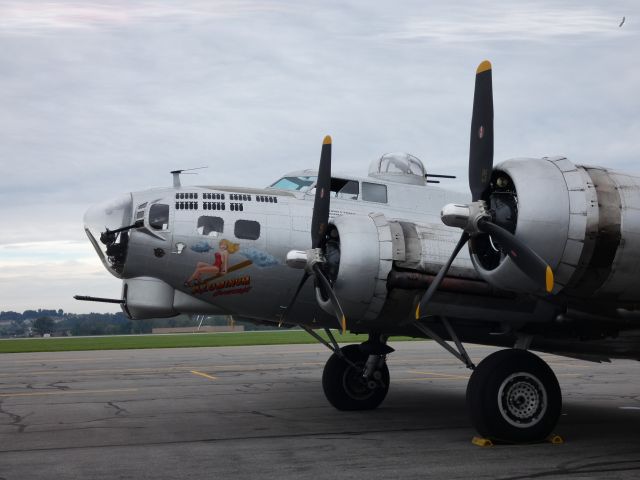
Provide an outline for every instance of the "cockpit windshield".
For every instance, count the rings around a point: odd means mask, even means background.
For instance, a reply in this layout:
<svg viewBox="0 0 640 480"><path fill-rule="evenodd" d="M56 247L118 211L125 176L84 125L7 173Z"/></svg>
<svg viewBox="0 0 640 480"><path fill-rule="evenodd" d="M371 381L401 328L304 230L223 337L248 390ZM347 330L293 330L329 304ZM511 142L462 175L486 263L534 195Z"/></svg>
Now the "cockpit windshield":
<svg viewBox="0 0 640 480"><path fill-rule="evenodd" d="M316 182L317 178L316 176L287 176L280 179L271 185L270 184L270 188L293 191L306 191Z"/></svg>

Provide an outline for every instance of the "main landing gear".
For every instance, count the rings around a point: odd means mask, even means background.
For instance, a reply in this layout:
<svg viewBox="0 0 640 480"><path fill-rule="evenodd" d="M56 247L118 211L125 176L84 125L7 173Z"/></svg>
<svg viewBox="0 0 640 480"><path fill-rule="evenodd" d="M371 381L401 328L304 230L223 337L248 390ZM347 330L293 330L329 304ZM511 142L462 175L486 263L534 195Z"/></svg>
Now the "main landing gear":
<svg viewBox="0 0 640 480"><path fill-rule="evenodd" d="M322 385L327 400L336 408L340 410L368 410L377 408L386 397L389 387L390 376L384 355L371 354L367 351L366 344L360 345L348 345L333 353L325 365L322 378Z"/></svg>
<svg viewBox="0 0 640 480"><path fill-rule="evenodd" d="M386 356L395 350L386 344L386 337L372 332L369 336L369 340L359 345L355 344L340 348L330 330L324 329L330 341L328 342L312 330L302 326L305 330L320 342L333 351L324 368L322 379L323 390L328 401L339 410L347 411L376 409L383 401L389 389L390 377L386 361Z"/></svg>
<svg viewBox="0 0 640 480"><path fill-rule="evenodd" d="M423 323L414 322L414 326L446 349L473 371L468 383L466 395L467 405L472 424L481 436L496 441L510 443L523 443L541 441L549 437L560 416L562 403L561 392L556 376L548 365L537 356L527 350L531 339L524 338L516 346L521 347L496 352L488 356L476 367L472 362L457 334L447 318L441 316L440 320L447 331L457 350L447 343L428 326Z"/></svg>
<svg viewBox="0 0 640 480"><path fill-rule="evenodd" d="M561 391L556 376L548 365L537 356L523 348L506 349L492 353L475 367L447 318L441 319L456 348L446 342L424 323L415 324L421 331L443 346L473 371L467 386L466 399L471 422L480 435L494 441L509 443L526 443L542 441L550 437L560 416L562 405ZM360 345L350 345L340 348L330 331L326 330L330 343L311 330L305 329L334 352L325 365L322 380L323 389L329 402L338 410L366 410L378 408L388 393L390 379L385 357L394 350L386 344L386 338L372 333L369 340Z"/></svg>
<svg viewBox="0 0 640 480"><path fill-rule="evenodd" d="M556 377L550 367L537 356L525 350L509 349L495 352L484 359L474 371L468 383L466 397L472 423L481 436L494 440L512 443L521 443L541 441L549 437L560 416L562 404L561 391Z"/></svg>

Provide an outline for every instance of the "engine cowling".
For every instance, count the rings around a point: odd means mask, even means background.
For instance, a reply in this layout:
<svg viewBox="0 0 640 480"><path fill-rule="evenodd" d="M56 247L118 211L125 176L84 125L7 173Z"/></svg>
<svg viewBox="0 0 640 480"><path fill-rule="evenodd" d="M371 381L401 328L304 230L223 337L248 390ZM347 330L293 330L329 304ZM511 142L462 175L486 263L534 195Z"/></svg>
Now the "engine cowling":
<svg viewBox="0 0 640 480"><path fill-rule="evenodd" d="M399 227L389 223L383 214L371 214L369 215L348 215L337 217L331 221L332 239L328 243L326 248L327 266L328 272L334 283L334 289L348 318L371 320L377 318L384 305L387 295L386 281L394 260L393 230ZM317 299L321 307L329 313L333 313L331 304L317 290Z"/></svg>
<svg viewBox="0 0 640 480"><path fill-rule="evenodd" d="M640 283L634 278L640 263L640 178L600 168L575 165L563 157L537 159L515 159L506 161L494 167L490 189L484 199L494 213L496 223L508 229L535 251L551 266L555 275L554 293L565 292L579 296L613 296L621 300L640 298ZM471 257L475 267L482 278L498 288L527 292L536 291L537 287L509 258L501 254L489 236L482 234L470 241Z"/></svg>

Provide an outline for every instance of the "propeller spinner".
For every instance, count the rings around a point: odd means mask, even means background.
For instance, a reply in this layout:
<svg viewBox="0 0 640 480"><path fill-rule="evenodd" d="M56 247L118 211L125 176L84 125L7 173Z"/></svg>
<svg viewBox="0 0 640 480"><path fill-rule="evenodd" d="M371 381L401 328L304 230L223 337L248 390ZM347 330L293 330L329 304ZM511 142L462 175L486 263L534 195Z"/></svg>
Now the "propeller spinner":
<svg viewBox="0 0 640 480"><path fill-rule="evenodd" d="M554 277L551 269L543 259L524 243L515 237L511 232L495 223L492 212L488 208L484 198L490 185L493 166L493 109L492 86L492 69L490 61L483 61L478 67L476 73L470 140L469 165L469 186L472 196L472 203L466 205L450 204L445 206L441 213L441 219L445 225L461 228L463 232L451 256L440 270L420 301L415 313L416 320L426 316L426 307L440 285L454 260L464 245L470 238L483 233L488 234L497 241L502 253L510 257L517 267L533 280L538 285L543 286L546 292L550 293L553 289Z"/></svg>

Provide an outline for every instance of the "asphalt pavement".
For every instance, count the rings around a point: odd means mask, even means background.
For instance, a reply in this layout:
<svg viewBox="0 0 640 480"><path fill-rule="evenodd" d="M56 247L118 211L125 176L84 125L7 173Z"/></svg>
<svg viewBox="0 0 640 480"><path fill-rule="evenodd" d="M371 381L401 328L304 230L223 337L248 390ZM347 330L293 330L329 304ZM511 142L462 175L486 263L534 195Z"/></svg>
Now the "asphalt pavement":
<svg viewBox="0 0 640 480"><path fill-rule="evenodd" d="M320 345L304 345L10 354L0 355L0 479L12 480L65 478L100 479L173 479L282 478L286 479L489 478L515 479L526 478L636 478L640 477L640 363L625 360L601 365L543 354L557 374L564 394L563 413L556 432L566 441L562 444L541 443L534 445L479 447L470 442L475 434L466 415L464 395L469 371L433 342L398 342L389 360L391 387L388 397L378 410L366 412L338 412L325 401L321 385L322 368L330 352ZM489 348L471 346L469 352L476 363L493 350Z"/></svg>

